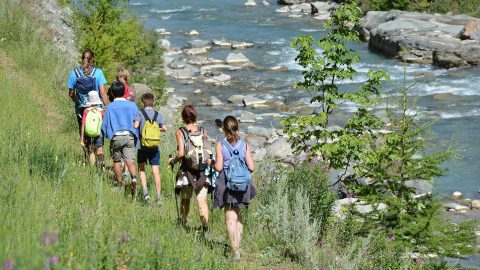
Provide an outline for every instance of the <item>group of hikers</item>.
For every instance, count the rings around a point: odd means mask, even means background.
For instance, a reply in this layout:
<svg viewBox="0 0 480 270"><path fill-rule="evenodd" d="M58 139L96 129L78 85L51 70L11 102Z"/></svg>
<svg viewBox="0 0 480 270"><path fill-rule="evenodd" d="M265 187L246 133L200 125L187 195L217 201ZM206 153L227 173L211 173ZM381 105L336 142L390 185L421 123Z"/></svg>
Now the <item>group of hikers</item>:
<svg viewBox="0 0 480 270"><path fill-rule="evenodd" d="M107 82L101 69L94 66L94 52L88 49L83 52L80 66L71 71L68 86L69 95L74 103L81 143L85 151L85 158L89 159L90 163L104 169L104 137L110 141L110 154L113 161L113 169L115 176L114 187L124 188L124 178L128 179L132 195L136 193L137 177L136 158L145 204L151 200L148 190L145 166L150 163L155 184L157 204L161 205L163 200L161 189L160 162L160 133L168 130L164 118L154 107L156 96L152 93L146 93L141 96L141 102L143 109L139 110L136 103L136 91L128 85L129 73L127 69L119 69L116 78L107 91ZM179 217L179 222L186 227L191 197L195 193L199 209L203 234L209 231L208 220L209 212L207 199L208 193L214 193L213 208L223 208L225 212L225 222L228 236L234 259L239 261L241 254L240 243L243 230L241 209L247 207L256 194L250 175L254 170L255 166L249 145L239 137L239 122L234 116L227 116L221 124L225 137L217 142L213 148L206 130L197 124L197 112L194 104L188 104L183 107L181 114L184 126L176 130L177 154L169 157L168 162L172 169L175 164L181 162L180 167L176 176L175 195L181 198Z"/></svg>

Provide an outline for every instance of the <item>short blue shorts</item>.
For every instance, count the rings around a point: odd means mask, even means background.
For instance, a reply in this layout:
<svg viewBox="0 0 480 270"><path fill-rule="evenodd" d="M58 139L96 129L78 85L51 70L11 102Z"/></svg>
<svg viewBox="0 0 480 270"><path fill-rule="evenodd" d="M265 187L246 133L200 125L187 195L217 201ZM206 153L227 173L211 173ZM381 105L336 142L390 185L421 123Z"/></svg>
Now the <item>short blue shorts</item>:
<svg viewBox="0 0 480 270"><path fill-rule="evenodd" d="M160 152L158 148L154 148L150 149L146 148L143 148L138 150L137 157L137 161L139 164L143 163L147 163L147 161L148 161L150 165L160 165Z"/></svg>
<svg viewBox="0 0 480 270"><path fill-rule="evenodd" d="M99 148L104 146L104 140L103 136L94 137L94 138L86 136L85 137L85 145L88 149L92 144L95 148Z"/></svg>

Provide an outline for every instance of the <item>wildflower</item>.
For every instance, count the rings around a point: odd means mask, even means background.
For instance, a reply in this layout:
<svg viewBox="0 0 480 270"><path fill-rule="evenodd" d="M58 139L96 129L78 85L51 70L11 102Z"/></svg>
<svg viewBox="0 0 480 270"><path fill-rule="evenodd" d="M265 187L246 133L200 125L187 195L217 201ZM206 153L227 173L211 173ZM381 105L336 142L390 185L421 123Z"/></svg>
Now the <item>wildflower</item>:
<svg viewBox="0 0 480 270"><path fill-rule="evenodd" d="M45 246L48 246L57 244L59 240L58 235L58 231L56 230L52 232L45 232L44 235L43 242Z"/></svg>
<svg viewBox="0 0 480 270"><path fill-rule="evenodd" d="M54 266L54 265L58 264L59 260L58 256L54 255L55 256L51 256L50 261L50 265Z"/></svg>
<svg viewBox="0 0 480 270"><path fill-rule="evenodd" d="M14 269L14 265L12 260L8 259L3 263L3 269L6 270L12 270Z"/></svg>
<svg viewBox="0 0 480 270"><path fill-rule="evenodd" d="M397 238L394 236L390 236L389 239L391 241L393 241Z"/></svg>

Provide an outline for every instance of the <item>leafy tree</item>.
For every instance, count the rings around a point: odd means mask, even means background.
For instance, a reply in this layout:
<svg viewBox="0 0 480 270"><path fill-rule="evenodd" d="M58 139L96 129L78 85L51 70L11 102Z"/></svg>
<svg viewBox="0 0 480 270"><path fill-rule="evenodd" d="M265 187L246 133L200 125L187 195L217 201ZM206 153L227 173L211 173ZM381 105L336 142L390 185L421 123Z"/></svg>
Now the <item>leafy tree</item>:
<svg viewBox="0 0 480 270"><path fill-rule="evenodd" d="M431 182L437 177L444 175L446 170L441 167L442 163L452 157L453 152L449 150L437 152L428 151L425 137L430 124L421 124L415 117L408 114L409 104L404 78L399 114L388 107L389 125L375 116L369 108L377 104L382 80L390 77L383 71L368 71L368 80L355 90L346 90L342 84L343 80L352 80L357 74L352 65L360 60L353 50L347 48L346 43L358 41L358 34L352 26L359 22L358 17L362 11L353 3L341 5L332 15L332 19L326 25L328 34L317 42L310 36L300 36L291 43L299 52L296 61L304 68L303 81L296 83L293 87L306 89L311 96L311 103L317 105L317 113L306 116L292 116L283 120L284 128L296 153L305 153L308 159L318 159L328 173L334 170L341 171L336 181L349 192L345 195L353 194L362 201L372 206L373 211L364 215L353 210L356 221L360 216L362 225L356 233L367 235L374 231L381 231L414 250L443 252L455 250L467 250L464 245L470 241L463 231L449 231L463 242L453 248L443 245L440 249L437 235L442 231L446 231L447 225L438 221L439 202L428 196L416 196L416 190L407 181L420 180ZM358 109L347 121L344 127L333 129L328 125L339 104L347 101L357 105Z"/></svg>
<svg viewBox="0 0 480 270"><path fill-rule="evenodd" d="M324 38L315 43L313 37L302 35L292 41L291 45L297 48L299 53L295 60L305 69L302 73L304 78L302 82L296 83L293 87L306 89L311 96L311 103L318 104L318 113L306 116L291 116L282 121L286 133L290 135L290 141L296 153L305 152L308 158L318 158L326 169L344 170L344 173L340 175L338 181L342 182L347 176L347 170L353 161L359 160L361 151L366 149L374 134L373 129L381 126L381 121L366 108L377 103L382 79L388 78L388 74L382 71L369 71L367 81L355 91L350 91L340 88L339 83L345 80L352 80L358 74L352 65L360 61L360 57L352 50L347 48L346 43L359 41L358 33L350 26L358 23L361 10L354 5L342 5L342 6L332 14L332 19L326 23L324 27L330 31ZM343 129L333 130L329 127L330 117L339 104L348 101L359 105L360 109L354 113ZM321 49L321 53L317 51L317 47Z"/></svg>

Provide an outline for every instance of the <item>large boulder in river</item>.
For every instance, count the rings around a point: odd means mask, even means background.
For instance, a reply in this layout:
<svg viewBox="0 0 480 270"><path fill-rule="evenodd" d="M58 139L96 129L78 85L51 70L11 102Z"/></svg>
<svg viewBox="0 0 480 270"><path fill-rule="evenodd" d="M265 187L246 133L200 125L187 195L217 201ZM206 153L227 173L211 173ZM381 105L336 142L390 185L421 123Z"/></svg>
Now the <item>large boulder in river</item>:
<svg viewBox="0 0 480 270"><path fill-rule="evenodd" d="M144 84L140 83L134 83L130 85L132 86L130 87L135 88L136 92L137 98L142 96L144 94L150 92L152 92L152 89L148 86Z"/></svg>
<svg viewBox="0 0 480 270"><path fill-rule="evenodd" d="M464 15L450 16L437 14L433 15L424 13L406 12L393 10L388 12L372 11L368 13L363 19L363 26L359 31L369 42L369 48L373 50L381 52L390 57L398 58L408 62L433 64L437 66L446 68L472 65L477 66L480 61L480 42L471 40L462 40L459 38L467 23L471 21L480 21L472 17Z"/></svg>
<svg viewBox="0 0 480 270"><path fill-rule="evenodd" d="M294 157L292 148L291 148L290 144L286 138L282 137L273 142L268 148L267 151L267 155L271 156L272 158L286 162L290 162L293 158Z"/></svg>
<svg viewBox="0 0 480 270"><path fill-rule="evenodd" d="M229 64L237 64L250 62L250 60L241 53L229 53L226 59L226 63Z"/></svg>
<svg viewBox="0 0 480 270"><path fill-rule="evenodd" d="M289 5L305 3L314 2L319 0L277 0L277 2L278 4Z"/></svg>

